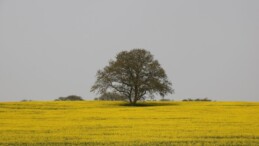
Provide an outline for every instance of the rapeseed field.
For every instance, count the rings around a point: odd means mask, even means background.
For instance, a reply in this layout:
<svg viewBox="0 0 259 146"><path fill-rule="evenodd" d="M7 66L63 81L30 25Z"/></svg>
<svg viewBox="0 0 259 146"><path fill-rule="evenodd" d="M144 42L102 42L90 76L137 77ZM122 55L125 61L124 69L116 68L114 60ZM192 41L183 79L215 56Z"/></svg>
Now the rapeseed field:
<svg viewBox="0 0 259 146"><path fill-rule="evenodd" d="M92 101L70 102L53 102L4 102L0 103L0 145L12 145L16 146L23 145L123 145L187 145L191 146L212 145L221 145L226 146L235 145L246 146L259 145L259 103L255 102L145 102L136 107L128 106L122 102Z"/></svg>

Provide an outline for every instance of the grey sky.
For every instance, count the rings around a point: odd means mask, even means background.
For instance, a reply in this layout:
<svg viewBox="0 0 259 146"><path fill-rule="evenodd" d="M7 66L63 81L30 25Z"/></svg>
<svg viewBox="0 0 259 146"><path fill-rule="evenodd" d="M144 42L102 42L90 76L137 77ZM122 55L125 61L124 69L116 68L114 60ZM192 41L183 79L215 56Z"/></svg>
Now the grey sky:
<svg viewBox="0 0 259 146"><path fill-rule="evenodd" d="M259 0L253 0L144 0L90 0L86 1L74 0L0 0L0 101L12 101L25 99L40 100L51 100L63 96L75 94L90 100L97 95L90 93L90 87L94 83L97 70L103 68L118 52L135 48L145 48L151 52L164 68L173 84L176 93L167 97L176 100L187 98L198 98L208 97L215 100L259 101L259 66Z"/></svg>

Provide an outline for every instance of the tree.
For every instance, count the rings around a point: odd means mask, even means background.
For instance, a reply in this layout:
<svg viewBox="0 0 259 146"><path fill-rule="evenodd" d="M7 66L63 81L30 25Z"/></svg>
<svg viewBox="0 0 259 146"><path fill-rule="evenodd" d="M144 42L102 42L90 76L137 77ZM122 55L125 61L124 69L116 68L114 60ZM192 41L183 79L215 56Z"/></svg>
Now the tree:
<svg viewBox="0 0 259 146"><path fill-rule="evenodd" d="M154 60L153 56L150 52L143 49L134 49L129 51L123 51L117 54L116 60L111 60L108 65L103 70L99 70L96 75L97 79L95 83L91 89L92 92L96 92L102 94L108 91L113 92L120 94L125 97L127 97L128 101L134 106L137 102L137 101L144 98L147 93L151 96L158 93L163 97L170 92L172 94L174 91L171 86L172 86L171 82L169 81L165 72L163 68L162 68L157 60Z"/></svg>

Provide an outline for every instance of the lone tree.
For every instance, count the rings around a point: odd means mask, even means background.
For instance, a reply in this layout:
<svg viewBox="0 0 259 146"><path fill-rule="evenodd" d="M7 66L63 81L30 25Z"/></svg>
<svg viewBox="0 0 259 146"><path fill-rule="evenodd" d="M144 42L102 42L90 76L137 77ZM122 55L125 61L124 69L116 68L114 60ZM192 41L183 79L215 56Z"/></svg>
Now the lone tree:
<svg viewBox="0 0 259 146"><path fill-rule="evenodd" d="M153 56L150 52L143 49L135 49L128 51L123 51L117 54L116 60L111 60L108 65L103 70L99 70L96 75L97 79L95 83L91 88L91 92L96 92L102 94L108 91L117 93L122 95L126 97L130 103L130 104L135 105L137 101L146 97L143 95L149 94L151 97L155 94L160 94L163 98L166 94L171 93L171 95L174 91L171 86L172 86L171 82L169 81L165 72L163 68L162 68L157 60L154 60Z"/></svg>

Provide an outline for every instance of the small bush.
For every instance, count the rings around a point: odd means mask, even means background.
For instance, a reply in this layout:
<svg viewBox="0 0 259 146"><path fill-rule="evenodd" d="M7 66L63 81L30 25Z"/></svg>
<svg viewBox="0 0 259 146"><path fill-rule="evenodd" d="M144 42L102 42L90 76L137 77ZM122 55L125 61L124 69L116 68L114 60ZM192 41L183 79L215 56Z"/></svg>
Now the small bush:
<svg viewBox="0 0 259 146"><path fill-rule="evenodd" d="M190 101L204 101L209 102L207 101L211 101L213 100L209 99L207 97L205 98L198 98L194 99L190 98L181 100L185 102Z"/></svg>
<svg viewBox="0 0 259 146"><path fill-rule="evenodd" d="M73 95L69 95L71 96L64 97L60 97L57 99L54 100L56 101L83 101L83 98L79 96Z"/></svg>
<svg viewBox="0 0 259 146"><path fill-rule="evenodd" d="M21 102L31 102L33 100L28 100L25 99L21 100Z"/></svg>
<svg viewBox="0 0 259 146"><path fill-rule="evenodd" d="M162 99L159 100L161 101L172 101L169 99L162 98Z"/></svg>

